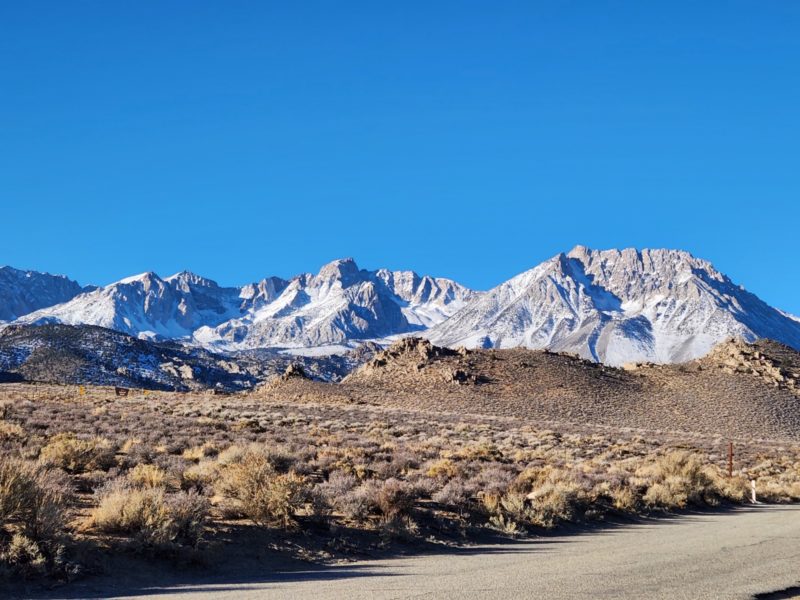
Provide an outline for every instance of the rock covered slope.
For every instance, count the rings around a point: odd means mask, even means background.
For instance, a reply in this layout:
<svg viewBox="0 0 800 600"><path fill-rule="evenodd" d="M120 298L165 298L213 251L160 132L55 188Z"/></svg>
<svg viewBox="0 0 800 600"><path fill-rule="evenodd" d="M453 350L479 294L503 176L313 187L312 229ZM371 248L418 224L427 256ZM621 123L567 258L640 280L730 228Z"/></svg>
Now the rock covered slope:
<svg viewBox="0 0 800 600"><path fill-rule="evenodd" d="M228 391L246 390L280 375L294 365L310 378L337 382L380 349L368 343L342 356L310 357L295 357L271 350L255 350L229 355L223 355L173 342L157 342L139 339L113 330L94 326L75 326L58 324L40 326L12 325L0 331L0 383L22 381L73 384L113 385L122 387L181 391L213 388Z"/></svg>
<svg viewBox="0 0 800 600"><path fill-rule="evenodd" d="M439 345L493 348L529 347L574 352L585 358L613 365L636 361L667 363L682 362L703 356L716 344L730 337L751 341L761 338L773 339L800 349L800 323L768 305L714 269L712 265L685 252L672 250L618 250L598 251L579 246L567 254L561 254L475 298L450 319L432 328L426 336Z"/></svg>
<svg viewBox="0 0 800 600"><path fill-rule="evenodd" d="M0 321L12 321L34 311L66 302L85 291L78 283L63 276L37 272L20 270L4 265L0 270Z"/></svg>
<svg viewBox="0 0 800 600"><path fill-rule="evenodd" d="M78 327L58 324L33 327L13 325L0 331L0 372L15 374L27 381L73 384L113 385L126 387L171 390L185 390L219 386L224 389L244 389L256 384L256 379L228 360L199 349L193 349L174 343L154 343L104 328L89 326Z"/></svg>
<svg viewBox="0 0 800 600"><path fill-rule="evenodd" d="M290 380L269 393L288 399L332 399L410 409L537 419L543 428L565 422L589 427L636 428L657 434L690 433L720 436L720 449L728 439L800 440L800 353L783 345L763 340L752 344L729 340L718 346L707 357L679 365L658 365L647 363L616 368L586 360L572 354L520 348L510 349L451 350L432 345L428 340L405 339L380 352L336 386Z"/></svg>

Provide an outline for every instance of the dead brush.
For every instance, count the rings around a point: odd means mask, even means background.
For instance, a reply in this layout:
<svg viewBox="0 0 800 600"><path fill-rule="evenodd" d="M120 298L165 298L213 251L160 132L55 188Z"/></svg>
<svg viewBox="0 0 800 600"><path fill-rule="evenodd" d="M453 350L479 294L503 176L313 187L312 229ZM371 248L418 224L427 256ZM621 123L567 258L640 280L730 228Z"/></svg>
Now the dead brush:
<svg viewBox="0 0 800 600"><path fill-rule="evenodd" d="M128 472L128 479L135 487L150 488L165 488L171 482L166 471L158 466L150 464L138 464L132 470Z"/></svg>
<svg viewBox="0 0 800 600"><path fill-rule="evenodd" d="M237 513L245 516L258 525L279 525L286 528L295 526L295 515L305 504L308 488L305 478L291 471L287 473L279 473L271 461L269 453L265 449L251 448L234 461L222 466L216 488L228 501L233 514Z"/></svg>
<svg viewBox="0 0 800 600"><path fill-rule="evenodd" d="M64 474L33 463L0 457L0 571L5 570L8 575L25 576L53 571L60 567L63 546L62 542L65 537L66 515L72 495Z"/></svg>
<svg viewBox="0 0 800 600"><path fill-rule="evenodd" d="M23 440L26 436L25 430L20 425L16 423L9 422L0 418L0 441L5 441L18 442Z"/></svg>
<svg viewBox="0 0 800 600"><path fill-rule="evenodd" d="M165 546L171 544L197 546L205 529L209 509L208 500L195 492L180 492L169 496L162 487L134 487L128 480L118 479L106 485L97 492L98 504L92 512L87 525L105 533L122 533L132 535L141 544L148 546Z"/></svg>
<svg viewBox="0 0 800 600"><path fill-rule="evenodd" d="M659 457L636 470L634 482L647 487L642 499L648 506L667 509L684 508L688 505L700 506L707 505L716 505L723 497L723 491L719 485L720 477L718 470L702 461L698 455L685 451L673 451Z"/></svg>
<svg viewBox="0 0 800 600"><path fill-rule="evenodd" d="M376 485L372 499L372 502L381 514L385 521L396 521L401 518L409 515L414 505L415 499L413 488L409 483L393 478L391 478Z"/></svg>
<svg viewBox="0 0 800 600"><path fill-rule="evenodd" d="M52 437L41 450L39 458L43 464L58 467L70 473L79 473L96 470L107 470L114 466L117 447L108 440L104 438L80 439L72 433L63 433Z"/></svg>

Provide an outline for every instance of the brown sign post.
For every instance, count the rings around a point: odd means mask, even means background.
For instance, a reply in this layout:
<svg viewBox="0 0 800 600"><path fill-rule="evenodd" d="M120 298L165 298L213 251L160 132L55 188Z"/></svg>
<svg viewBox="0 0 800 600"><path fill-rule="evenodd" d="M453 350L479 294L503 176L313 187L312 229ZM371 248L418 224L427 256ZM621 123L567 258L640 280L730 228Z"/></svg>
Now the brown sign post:
<svg viewBox="0 0 800 600"><path fill-rule="evenodd" d="M733 475L733 443L731 440L728 447L728 475L731 479Z"/></svg>

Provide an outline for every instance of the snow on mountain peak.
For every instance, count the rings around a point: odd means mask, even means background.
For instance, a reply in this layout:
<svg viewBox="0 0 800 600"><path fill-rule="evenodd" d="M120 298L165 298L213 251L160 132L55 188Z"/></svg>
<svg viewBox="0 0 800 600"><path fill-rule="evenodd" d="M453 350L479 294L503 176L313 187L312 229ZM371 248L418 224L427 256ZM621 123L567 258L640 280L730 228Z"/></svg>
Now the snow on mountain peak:
<svg viewBox="0 0 800 600"><path fill-rule="evenodd" d="M0 270L0 322L13 320L36 310L67 301L84 291L80 285L64 276L17 269L9 266L2 266Z"/></svg>
<svg viewBox="0 0 800 600"><path fill-rule="evenodd" d="M657 249L596 250L580 245L545 261L486 292L474 292L453 281L405 271L362 270L351 257L324 264L315 275L307 273L286 280L274 276L238 288L225 287L186 270L163 279L151 271L99 288L83 288L65 278L0 267L0 319L24 324L54 322L97 325L144 337L177 339L225 351L265 347L300 348L345 346L354 342L422 332L438 345L478 347L526 347L575 352L584 357L612 364L643 361L678 362L702 356L715 344L731 336L749 341L765 336L800 349L800 320L771 307L720 273L708 262L681 250Z"/></svg>
<svg viewBox="0 0 800 600"><path fill-rule="evenodd" d="M192 286L218 289L220 287L215 281L205 278L187 270L185 270L165 278L164 281L178 285L186 291Z"/></svg>
<svg viewBox="0 0 800 600"><path fill-rule="evenodd" d="M729 337L753 340L759 337L769 337L800 349L800 327L714 269L710 263L683 251L659 249L592 250L584 246L577 246L566 254L561 254L475 298L453 317L433 328L427 334L434 343L450 345L545 348L575 352L584 357L612 364L638 361L677 362L702 356L715 344Z"/></svg>
<svg viewBox="0 0 800 600"><path fill-rule="evenodd" d="M315 282L318 286L329 285L339 281L342 287L347 287L358 281L361 272L353 258L343 258L331 262L323 266L315 278Z"/></svg>

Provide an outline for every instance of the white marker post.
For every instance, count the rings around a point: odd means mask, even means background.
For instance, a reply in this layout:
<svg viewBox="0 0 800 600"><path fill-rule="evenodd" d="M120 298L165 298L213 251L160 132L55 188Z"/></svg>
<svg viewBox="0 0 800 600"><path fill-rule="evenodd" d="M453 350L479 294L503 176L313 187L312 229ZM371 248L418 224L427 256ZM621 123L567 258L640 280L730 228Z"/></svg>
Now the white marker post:
<svg viewBox="0 0 800 600"><path fill-rule="evenodd" d="M751 502L755 504L757 503L756 492L756 482L755 480L751 480Z"/></svg>

